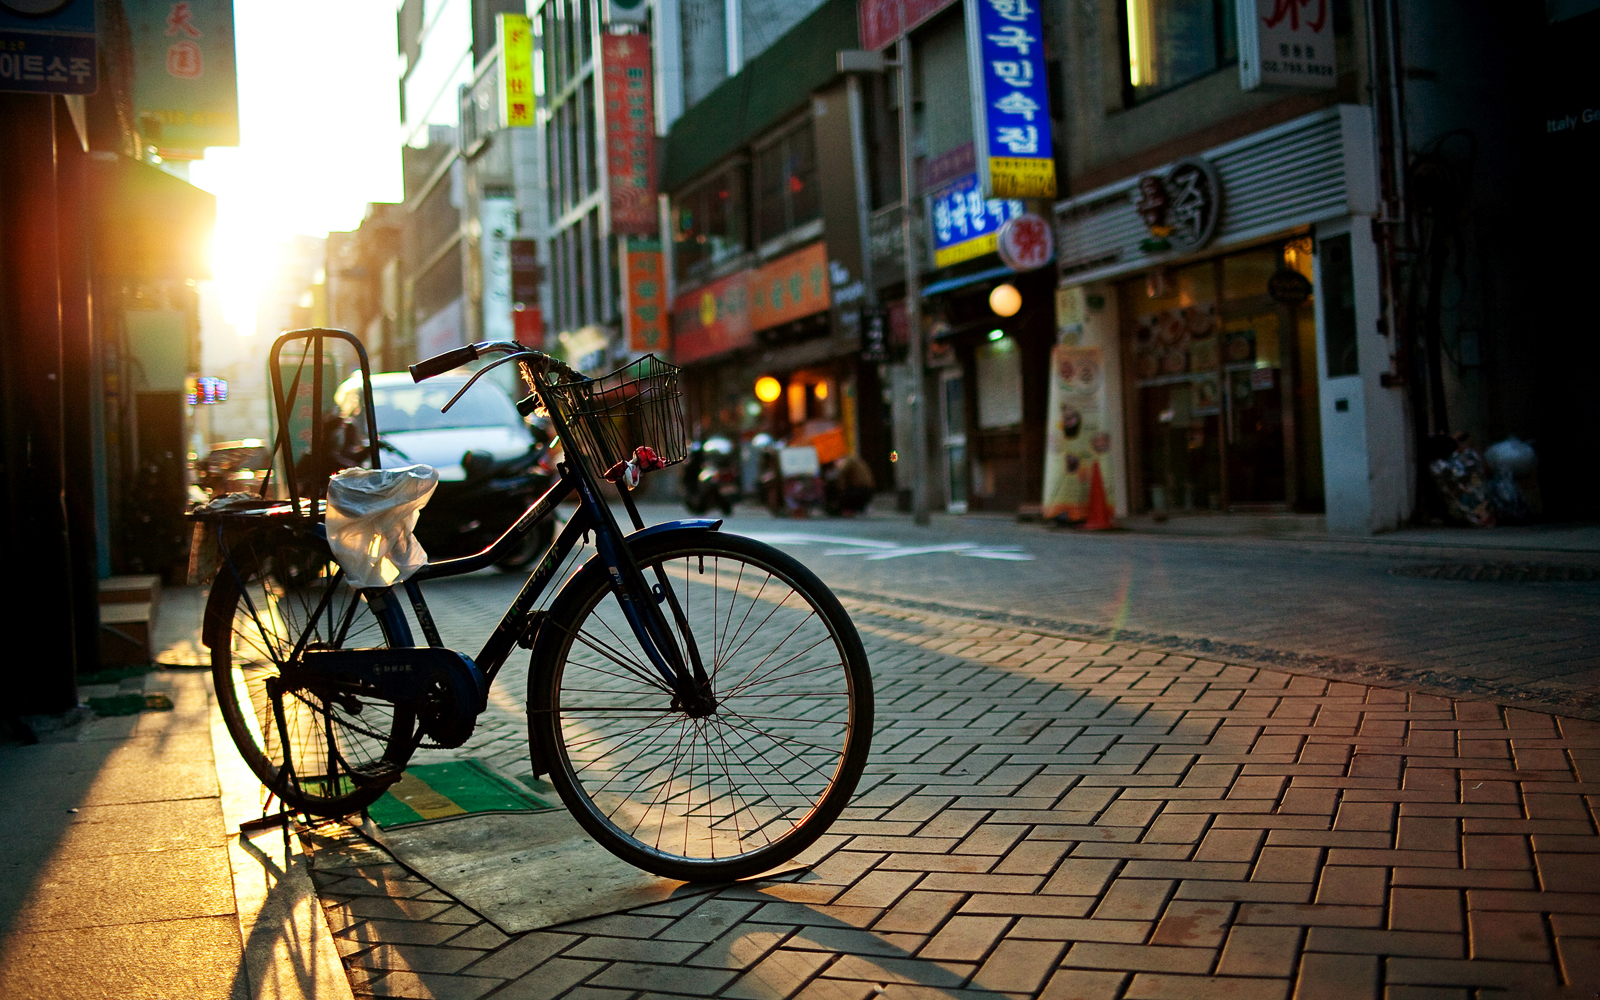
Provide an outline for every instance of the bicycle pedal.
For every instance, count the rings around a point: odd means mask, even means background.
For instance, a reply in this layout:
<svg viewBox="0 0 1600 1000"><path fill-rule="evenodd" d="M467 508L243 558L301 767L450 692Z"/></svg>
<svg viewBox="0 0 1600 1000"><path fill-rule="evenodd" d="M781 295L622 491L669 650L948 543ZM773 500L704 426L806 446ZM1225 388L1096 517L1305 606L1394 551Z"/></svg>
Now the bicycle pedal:
<svg viewBox="0 0 1600 1000"><path fill-rule="evenodd" d="M387 788L400 780L404 773L404 767L386 759L350 769L348 773L358 786L365 788Z"/></svg>

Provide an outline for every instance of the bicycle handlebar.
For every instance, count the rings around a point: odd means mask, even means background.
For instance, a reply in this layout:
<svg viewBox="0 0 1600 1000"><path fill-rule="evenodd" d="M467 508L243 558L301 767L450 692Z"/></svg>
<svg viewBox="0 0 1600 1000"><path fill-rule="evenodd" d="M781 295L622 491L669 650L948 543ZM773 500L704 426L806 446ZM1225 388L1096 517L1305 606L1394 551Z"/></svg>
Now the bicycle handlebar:
<svg viewBox="0 0 1600 1000"><path fill-rule="evenodd" d="M419 382L454 369L475 360L480 356L477 344L470 344L410 365L408 369L414 382Z"/></svg>
<svg viewBox="0 0 1600 1000"><path fill-rule="evenodd" d="M581 381L586 377L555 358L515 342L491 342L485 341L463 346L413 364L407 368L416 383L454 369L490 353L516 355L544 375L554 371L562 381Z"/></svg>

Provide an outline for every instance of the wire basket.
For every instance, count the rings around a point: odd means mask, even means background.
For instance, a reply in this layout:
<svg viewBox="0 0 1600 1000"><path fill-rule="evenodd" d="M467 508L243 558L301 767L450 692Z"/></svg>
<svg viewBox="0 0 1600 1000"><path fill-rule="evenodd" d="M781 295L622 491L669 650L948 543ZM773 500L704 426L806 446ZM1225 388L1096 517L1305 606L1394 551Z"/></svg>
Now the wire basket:
<svg viewBox="0 0 1600 1000"><path fill-rule="evenodd" d="M569 454L579 453L592 470L602 473L633 456L636 447L651 447L664 466L682 462L688 454L688 434L681 403L680 368L648 355L597 379L555 384L544 389L547 404L557 409L569 432L564 444Z"/></svg>

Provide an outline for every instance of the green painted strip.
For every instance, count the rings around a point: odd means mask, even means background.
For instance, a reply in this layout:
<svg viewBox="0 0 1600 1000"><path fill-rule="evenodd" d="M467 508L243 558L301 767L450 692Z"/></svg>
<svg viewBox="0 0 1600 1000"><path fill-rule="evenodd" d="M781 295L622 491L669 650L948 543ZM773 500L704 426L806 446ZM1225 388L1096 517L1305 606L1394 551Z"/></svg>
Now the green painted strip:
<svg viewBox="0 0 1600 1000"><path fill-rule="evenodd" d="M542 811L557 808L554 804L505 779L480 760L469 759L444 763L414 765L406 770L406 783L421 782L436 795L453 803L467 814L498 812ZM391 790L369 809L369 814L380 827L389 828L422 821L426 818L399 799Z"/></svg>

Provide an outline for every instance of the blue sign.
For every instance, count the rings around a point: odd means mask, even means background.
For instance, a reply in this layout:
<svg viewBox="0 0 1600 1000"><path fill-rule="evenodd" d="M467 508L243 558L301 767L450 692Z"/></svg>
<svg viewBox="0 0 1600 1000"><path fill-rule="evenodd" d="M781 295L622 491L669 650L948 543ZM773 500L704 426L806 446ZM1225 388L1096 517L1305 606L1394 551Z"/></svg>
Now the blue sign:
<svg viewBox="0 0 1600 1000"><path fill-rule="evenodd" d="M1044 56L1044 40L1037 0L968 0L969 9L976 7L976 46L982 58L982 114L975 119L985 141L990 192L1001 197L1055 197L1056 189L1047 80Z"/></svg>
<svg viewBox="0 0 1600 1000"><path fill-rule="evenodd" d="M87 95L97 91L95 0L12 0L0 5L0 91Z"/></svg>
<svg viewBox="0 0 1600 1000"><path fill-rule="evenodd" d="M996 251L998 231L1006 221L1023 213L1025 205L1019 200L983 199L977 174L969 174L932 195L930 217L933 230L935 267L942 267Z"/></svg>

